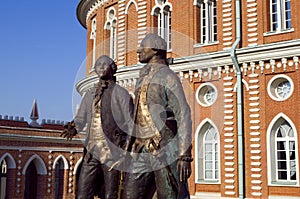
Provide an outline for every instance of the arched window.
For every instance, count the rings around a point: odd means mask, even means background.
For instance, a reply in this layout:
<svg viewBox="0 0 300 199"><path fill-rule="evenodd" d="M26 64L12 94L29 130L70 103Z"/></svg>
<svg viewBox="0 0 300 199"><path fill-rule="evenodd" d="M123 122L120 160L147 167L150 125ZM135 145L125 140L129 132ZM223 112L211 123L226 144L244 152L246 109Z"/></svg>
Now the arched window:
<svg viewBox="0 0 300 199"><path fill-rule="evenodd" d="M294 128L289 121L285 120L282 116L272 125L268 141L268 147L269 173L269 184L274 185L296 185L298 182L298 163L297 159L298 155L298 149L297 136Z"/></svg>
<svg viewBox="0 0 300 199"><path fill-rule="evenodd" d="M131 23L134 21L138 21L138 14L137 10L138 10L137 4L135 1L131 1L127 4L126 9L125 11L127 24L126 22L126 54L125 58L126 62L125 62L127 66L134 65L138 63L138 59L136 51L137 51L138 41L138 24L136 23Z"/></svg>
<svg viewBox="0 0 300 199"><path fill-rule="evenodd" d="M1 163L0 162L1 167L0 176L0 198L2 199L6 198L6 194L7 180L7 164L5 160L3 159Z"/></svg>
<svg viewBox="0 0 300 199"><path fill-rule="evenodd" d="M217 42L217 10L216 3L217 5L217 0L198 0L193 3L198 6L200 10L199 11L199 19L201 19L196 21L200 22L197 24L197 28L200 33L199 36L200 38L198 39L201 44L208 44L212 43Z"/></svg>
<svg viewBox="0 0 300 199"><path fill-rule="evenodd" d="M155 17L155 21L154 22L155 26L157 26L157 34L162 37L166 41L168 50L171 50L171 15L172 7L170 3L166 0L156 0L156 4L152 10L152 15L156 16Z"/></svg>
<svg viewBox="0 0 300 199"><path fill-rule="evenodd" d="M64 171L65 171L63 159L61 157L55 164L55 194L55 199L61 199L63 198L64 188Z"/></svg>
<svg viewBox="0 0 300 199"><path fill-rule="evenodd" d="M271 32L279 32L290 29L292 28L291 17L291 1L289 0L269 0L270 12L270 28Z"/></svg>
<svg viewBox="0 0 300 199"><path fill-rule="evenodd" d="M219 134L216 128L210 121L206 121L203 125L200 125L196 139L196 166L196 183L218 183L220 179L220 141Z"/></svg>
<svg viewBox="0 0 300 199"><path fill-rule="evenodd" d="M114 8L110 8L107 14L106 20L104 28L105 29L109 31L110 31L109 44L110 53L110 57L115 60L116 58L116 48L117 40L116 42L117 34L116 30L117 26L117 23L116 12Z"/></svg>
<svg viewBox="0 0 300 199"><path fill-rule="evenodd" d="M27 199L33 199L37 198L37 188L38 182L37 184L38 179L37 170L33 161L31 161L31 162L28 166L26 170L25 177L25 187L24 198Z"/></svg>
<svg viewBox="0 0 300 199"><path fill-rule="evenodd" d="M92 20L91 28L90 39L93 40L93 44L92 57L92 67L94 67L96 59L96 32L97 24L95 16Z"/></svg>
<svg viewBox="0 0 300 199"><path fill-rule="evenodd" d="M296 158L295 151L295 136L293 130L289 124L285 121L280 126L277 131L275 135L275 150L276 176L276 180L281 181L279 180L290 181L295 181L296 179L296 161L295 156Z"/></svg>

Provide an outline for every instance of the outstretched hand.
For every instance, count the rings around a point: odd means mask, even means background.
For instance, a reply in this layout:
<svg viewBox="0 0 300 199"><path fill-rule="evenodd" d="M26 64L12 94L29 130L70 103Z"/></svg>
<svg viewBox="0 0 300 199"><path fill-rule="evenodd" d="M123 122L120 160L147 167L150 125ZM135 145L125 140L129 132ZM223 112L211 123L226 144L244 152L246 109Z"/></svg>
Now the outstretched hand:
<svg viewBox="0 0 300 199"><path fill-rule="evenodd" d="M179 172L180 182L187 182L187 181L191 174L191 165L190 161L179 160L177 164L177 171Z"/></svg>
<svg viewBox="0 0 300 199"><path fill-rule="evenodd" d="M64 129L62 133L61 132L60 136L65 138L68 140L66 141L71 141L73 137L77 134L77 130L76 130L74 121L70 121L72 122L68 122L65 126L64 124Z"/></svg>

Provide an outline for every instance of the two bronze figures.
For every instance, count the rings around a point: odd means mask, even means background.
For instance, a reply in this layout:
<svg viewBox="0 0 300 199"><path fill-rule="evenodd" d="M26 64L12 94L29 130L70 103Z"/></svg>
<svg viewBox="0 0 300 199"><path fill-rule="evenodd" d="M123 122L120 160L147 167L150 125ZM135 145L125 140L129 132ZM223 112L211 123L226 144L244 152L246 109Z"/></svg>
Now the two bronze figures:
<svg viewBox="0 0 300 199"><path fill-rule="evenodd" d="M86 92L83 98L78 112L73 121L66 125L62 136L70 139L79 132L84 130L86 134L83 159L77 184L76 199L91 199L96 195L102 199L144 199L151 198L156 191L157 199L185 199L189 197L187 181L191 174L191 135L191 125L192 126L190 109L187 103L181 83L176 74L169 68L166 57L167 51L167 44L162 38L155 34L148 34L142 41L138 50L139 62L146 64L140 71L140 76L136 83L135 96L135 103L127 90L116 84L115 75L117 67L113 60L104 55L98 58L95 64L95 71L99 78L99 83L93 88ZM124 174L122 195L118 195L121 172Z"/></svg>

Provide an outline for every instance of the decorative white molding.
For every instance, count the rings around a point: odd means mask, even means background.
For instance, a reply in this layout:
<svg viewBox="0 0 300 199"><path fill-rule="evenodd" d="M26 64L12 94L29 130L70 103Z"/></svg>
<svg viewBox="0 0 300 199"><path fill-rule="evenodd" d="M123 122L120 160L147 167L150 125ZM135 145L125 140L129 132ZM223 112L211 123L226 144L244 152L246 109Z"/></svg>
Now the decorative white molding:
<svg viewBox="0 0 300 199"><path fill-rule="evenodd" d="M5 155L4 153L0 159L0 163L2 163L3 160L5 160L7 165L7 168L10 169L15 169L16 167L16 163L13 157L10 153L5 153ZM2 146L1 147L2 149Z"/></svg>
<svg viewBox="0 0 300 199"><path fill-rule="evenodd" d="M44 162L41 157L36 154L33 155L28 159L23 168L22 174L25 175L26 173L26 171L30 163L33 161L37 171L37 174L41 175L45 175L47 174L47 170Z"/></svg>
<svg viewBox="0 0 300 199"><path fill-rule="evenodd" d="M67 160L63 155L59 155L54 161L52 167L54 169L55 169L56 163L57 162L61 159L63 160L64 165L64 169L69 169L69 165Z"/></svg>

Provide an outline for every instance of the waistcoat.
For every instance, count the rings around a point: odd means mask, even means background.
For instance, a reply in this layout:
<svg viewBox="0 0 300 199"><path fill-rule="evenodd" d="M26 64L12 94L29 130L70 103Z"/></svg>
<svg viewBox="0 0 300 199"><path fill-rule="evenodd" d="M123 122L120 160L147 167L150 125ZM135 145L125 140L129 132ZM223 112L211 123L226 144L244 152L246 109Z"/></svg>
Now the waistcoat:
<svg viewBox="0 0 300 199"><path fill-rule="evenodd" d="M90 134L87 149L91 154L103 164L107 162L108 160L112 160L112 154L108 145L105 134L102 127L101 114L101 100L100 100L95 107L94 102L95 100L93 100L92 111L92 117L90 129Z"/></svg>
<svg viewBox="0 0 300 199"><path fill-rule="evenodd" d="M142 81L142 84L139 90L138 95L137 105L136 120L136 135L138 140L143 143L146 148L148 152L155 153L160 147L161 135L155 124L152 119L147 103L147 93L150 82L154 75L157 71L154 69L152 69L147 76L146 75Z"/></svg>

